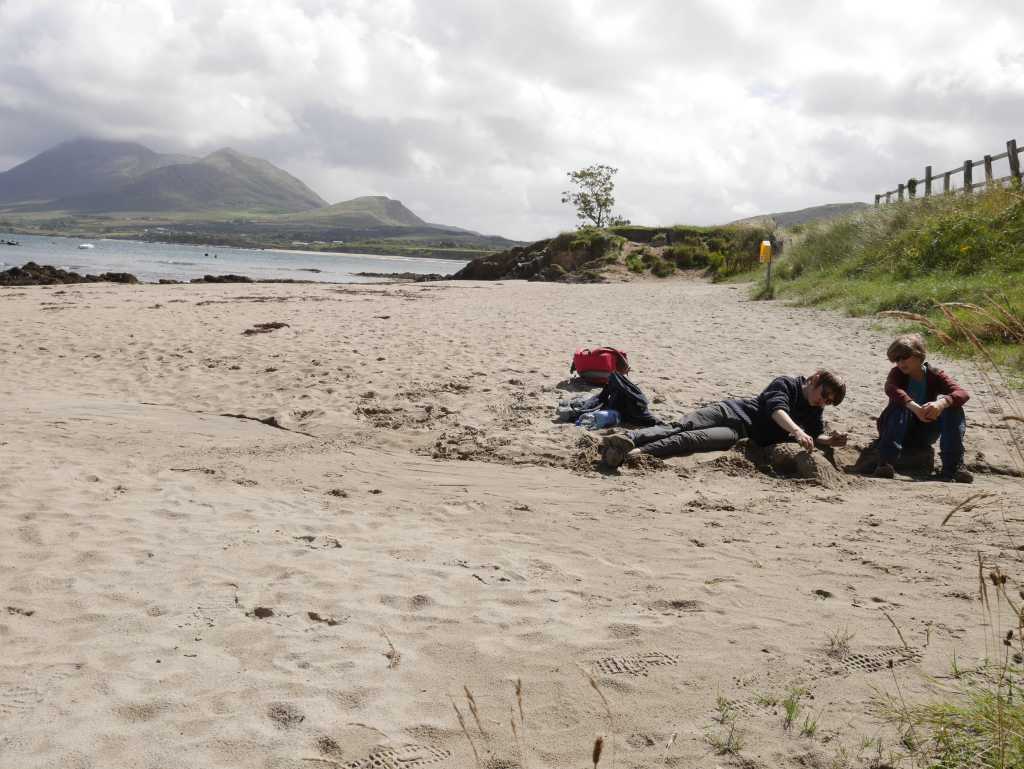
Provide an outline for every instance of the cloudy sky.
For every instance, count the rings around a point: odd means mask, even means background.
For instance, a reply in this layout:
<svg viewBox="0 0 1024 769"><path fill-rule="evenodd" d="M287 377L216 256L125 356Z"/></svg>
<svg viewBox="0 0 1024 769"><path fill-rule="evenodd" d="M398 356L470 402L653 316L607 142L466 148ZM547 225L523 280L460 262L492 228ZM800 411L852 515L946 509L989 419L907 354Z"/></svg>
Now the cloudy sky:
<svg viewBox="0 0 1024 769"><path fill-rule="evenodd" d="M939 171L1005 148L1007 138L1024 142L1024 3L823 1L603 0L0 0L0 171L61 141L83 135L139 141L157 151L203 154L226 145L267 159L301 178L331 203L365 194L389 194L427 219L521 239L539 238L575 225L574 213L559 201L568 170L596 163L617 166L617 212L640 224L718 223L753 214L842 201L865 200L932 165Z"/></svg>

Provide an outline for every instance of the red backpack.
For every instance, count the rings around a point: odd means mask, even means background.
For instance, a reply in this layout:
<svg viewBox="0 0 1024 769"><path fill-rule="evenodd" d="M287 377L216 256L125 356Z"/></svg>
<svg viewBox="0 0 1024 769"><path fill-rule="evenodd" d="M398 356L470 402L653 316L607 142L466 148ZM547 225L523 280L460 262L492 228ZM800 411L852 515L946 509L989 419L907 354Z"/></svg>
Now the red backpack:
<svg viewBox="0 0 1024 769"><path fill-rule="evenodd" d="M589 383L600 385L606 384L609 376L612 372L627 374L630 369L626 353L615 348L599 347L597 348L582 348L575 351L570 369L570 374L575 373Z"/></svg>

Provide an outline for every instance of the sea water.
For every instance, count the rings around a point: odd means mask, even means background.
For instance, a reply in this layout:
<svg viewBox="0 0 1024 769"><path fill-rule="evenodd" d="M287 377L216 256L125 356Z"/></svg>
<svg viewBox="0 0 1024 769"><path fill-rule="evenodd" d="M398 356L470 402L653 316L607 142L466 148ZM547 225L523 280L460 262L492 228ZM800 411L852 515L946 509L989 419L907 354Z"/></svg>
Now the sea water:
<svg viewBox="0 0 1024 769"><path fill-rule="evenodd" d="M385 273L452 274L468 263L462 260L432 259L396 256L232 248L221 246L170 244L125 240L19 235L0 232L0 270L23 265L30 261L80 273L129 272L143 282L156 282L161 279L184 281L209 275L240 274L257 280L290 279L337 283L369 282L377 279L355 275L360 272ZM18 246L4 245L8 240L20 242ZM79 249L81 244L92 244L92 249Z"/></svg>

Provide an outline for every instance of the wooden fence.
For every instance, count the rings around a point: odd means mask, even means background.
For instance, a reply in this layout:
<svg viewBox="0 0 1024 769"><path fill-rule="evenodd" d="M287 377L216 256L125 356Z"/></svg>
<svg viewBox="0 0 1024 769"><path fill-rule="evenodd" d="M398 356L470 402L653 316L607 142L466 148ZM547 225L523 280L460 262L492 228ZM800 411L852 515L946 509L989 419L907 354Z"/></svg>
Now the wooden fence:
<svg viewBox="0 0 1024 769"><path fill-rule="evenodd" d="M875 207L880 206L882 202L891 203L894 194L899 202L908 197L912 199L917 196L918 185L924 183L924 197L933 195L933 183L940 178L942 179L942 194L953 193L952 176L962 174L962 185L955 189L966 194L992 184L1000 184L1008 181L1021 180L1021 163L1019 155L1024 152L1024 148L1018 149L1016 141L1012 139L1006 142L1006 151L996 155L985 155L982 160L965 160L962 166L934 175L931 166L926 166L923 179L910 178L906 183L899 184L896 189L875 195ZM993 163L1007 158L1010 171L1009 175L995 178L993 174ZM985 181L973 182L973 169L984 166Z"/></svg>

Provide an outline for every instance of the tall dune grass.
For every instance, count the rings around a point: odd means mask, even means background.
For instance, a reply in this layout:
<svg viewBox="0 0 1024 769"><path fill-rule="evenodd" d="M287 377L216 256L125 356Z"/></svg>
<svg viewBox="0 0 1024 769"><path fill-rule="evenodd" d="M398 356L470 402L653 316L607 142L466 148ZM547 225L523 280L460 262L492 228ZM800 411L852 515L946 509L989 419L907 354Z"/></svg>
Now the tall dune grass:
<svg viewBox="0 0 1024 769"><path fill-rule="evenodd" d="M807 228L775 267L774 295L863 315L894 311L926 315L936 328L935 341L955 354L968 355L974 350L968 338L954 332L949 313L938 310L938 304L961 303L1005 308L1012 316L1021 317L1024 306L1024 193L1019 186L995 189L972 196L936 196L883 207L855 216ZM950 305L953 316L987 347L989 355L1013 371L1014 383L1019 385L1024 374L1024 352L1019 340L1009 333L1004 322ZM763 285L754 291L765 296Z"/></svg>

